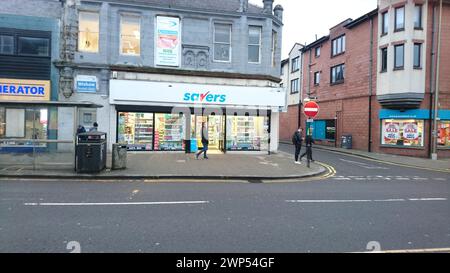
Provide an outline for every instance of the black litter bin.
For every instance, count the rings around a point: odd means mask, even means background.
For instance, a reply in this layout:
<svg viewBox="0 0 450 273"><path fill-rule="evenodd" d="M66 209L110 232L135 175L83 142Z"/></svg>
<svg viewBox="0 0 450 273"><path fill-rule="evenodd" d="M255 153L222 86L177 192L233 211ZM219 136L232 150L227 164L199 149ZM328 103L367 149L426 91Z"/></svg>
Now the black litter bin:
<svg viewBox="0 0 450 273"><path fill-rule="evenodd" d="M352 149L352 135L343 135L341 138L341 148L350 149Z"/></svg>
<svg viewBox="0 0 450 273"><path fill-rule="evenodd" d="M97 173L102 171L106 168L107 150L107 134L102 132L90 132L88 133L84 133L78 134L76 139L75 156L75 169L77 173Z"/></svg>
<svg viewBox="0 0 450 273"><path fill-rule="evenodd" d="M116 144L118 143L112 145L112 164L111 169L113 170L126 169L127 163L127 145L125 144Z"/></svg>

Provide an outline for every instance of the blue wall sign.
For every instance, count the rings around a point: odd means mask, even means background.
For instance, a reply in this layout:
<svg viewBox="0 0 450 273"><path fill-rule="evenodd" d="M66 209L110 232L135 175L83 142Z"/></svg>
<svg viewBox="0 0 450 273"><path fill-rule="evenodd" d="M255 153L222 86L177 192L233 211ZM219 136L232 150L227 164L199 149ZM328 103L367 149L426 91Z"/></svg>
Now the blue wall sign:
<svg viewBox="0 0 450 273"><path fill-rule="evenodd" d="M97 92L98 90L97 77L93 76L88 76L78 75L75 80L75 88L77 92L89 92L87 93Z"/></svg>

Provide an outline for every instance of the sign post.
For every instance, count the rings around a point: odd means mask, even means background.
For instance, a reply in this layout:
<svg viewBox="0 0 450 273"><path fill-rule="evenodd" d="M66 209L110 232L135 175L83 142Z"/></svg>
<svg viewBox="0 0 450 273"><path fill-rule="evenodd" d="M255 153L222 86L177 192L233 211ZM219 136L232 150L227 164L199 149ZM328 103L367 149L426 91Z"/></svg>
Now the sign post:
<svg viewBox="0 0 450 273"><path fill-rule="evenodd" d="M319 111L319 105L314 101L308 101L304 106L304 114L310 119L312 119L317 116L317 115Z"/></svg>
<svg viewBox="0 0 450 273"><path fill-rule="evenodd" d="M307 117L307 123L306 134L308 135L312 135L311 131L313 122L314 122L313 118L316 117L319 111L319 105L314 101L308 101L304 106L304 113Z"/></svg>

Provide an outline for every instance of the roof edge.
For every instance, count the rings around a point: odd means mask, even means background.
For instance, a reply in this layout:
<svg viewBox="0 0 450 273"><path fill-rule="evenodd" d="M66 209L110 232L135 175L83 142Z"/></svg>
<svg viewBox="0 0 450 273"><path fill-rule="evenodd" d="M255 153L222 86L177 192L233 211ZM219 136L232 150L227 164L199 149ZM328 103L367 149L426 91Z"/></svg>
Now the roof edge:
<svg viewBox="0 0 450 273"><path fill-rule="evenodd" d="M323 37L317 40L312 43L309 43L311 44L305 46L305 47L300 51L305 52L311 49L312 48L317 46L327 41L328 39L329 41L330 35L326 35L328 36L323 36Z"/></svg>
<svg viewBox="0 0 450 273"><path fill-rule="evenodd" d="M378 7L377 8L373 10L368 13L367 13L360 17L345 25L343 26L349 29L353 28L364 22L369 19L377 15L379 10Z"/></svg>

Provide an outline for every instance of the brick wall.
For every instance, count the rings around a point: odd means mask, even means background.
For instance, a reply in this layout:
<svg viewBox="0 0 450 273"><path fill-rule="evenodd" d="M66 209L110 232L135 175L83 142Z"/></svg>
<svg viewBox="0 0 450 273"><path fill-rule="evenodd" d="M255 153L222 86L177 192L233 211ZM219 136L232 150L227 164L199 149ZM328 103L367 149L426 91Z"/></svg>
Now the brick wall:
<svg viewBox="0 0 450 273"><path fill-rule="evenodd" d="M306 94L309 84L311 87L311 97L317 97L320 108L319 115L314 119L319 120L331 120L337 118L336 130L337 146L340 146L340 139L343 134L351 134L353 137L353 149L368 150L369 142L369 104L370 84L372 84L372 92L376 93L376 72L377 62L376 58L377 48L377 35L378 19L376 15L373 19L373 57L372 72L373 76L372 83L369 83L371 36L370 38L371 29L370 20L367 20L351 28L344 27L348 22L346 21L336 26L330 30L330 38L321 45L321 56L316 58L314 53L315 47L305 53L305 64L303 69L305 74L304 89ZM344 54L332 57L331 54L332 40L345 34L346 38L346 48ZM344 82L340 84L331 85L331 67L341 64L345 64ZM319 85L314 86L314 73L319 71L321 72L320 82ZM308 64L310 52L311 52L311 66L310 83L308 83ZM321 144L335 146L334 142L326 141L322 141ZM373 113L372 117L378 117L378 113Z"/></svg>
<svg viewBox="0 0 450 273"><path fill-rule="evenodd" d="M280 141L286 141L290 143L292 138L293 133L298 129L297 124L298 126L298 105L293 105L288 107L288 112L286 113L281 113L280 116L280 136L279 134Z"/></svg>
<svg viewBox="0 0 450 273"><path fill-rule="evenodd" d="M441 52L440 75L440 91L439 100L441 109L450 109L450 4L446 4L443 6L442 23L441 46Z"/></svg>

